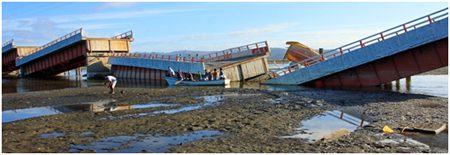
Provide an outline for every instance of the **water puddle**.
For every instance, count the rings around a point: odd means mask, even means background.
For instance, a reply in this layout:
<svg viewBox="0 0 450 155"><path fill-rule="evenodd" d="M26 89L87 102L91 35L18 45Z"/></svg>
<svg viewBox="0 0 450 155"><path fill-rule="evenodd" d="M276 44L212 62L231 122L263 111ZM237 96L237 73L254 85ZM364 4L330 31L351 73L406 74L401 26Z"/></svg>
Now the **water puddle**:
<svg viewBox="0 0 450 155"><path fill-rule="evenodd" d="M62 114L67 113L88 112L111 111L123 110L136 109L153 108L160 107L179 106L182 104L175 104L153 103L135 105L121 106L107 106L111 103L116 102L115 100L101 100L103 101L81 103L79 104L53 106L30 108L24 109L8 110L2 111L2 123L6 123L35 117L39 117L51 115ZM220 95L205 96L195 97L195 99L202 99L205 101L199 104L189 105L184 106L178 109L173 109L153 112L151 113L147 113L129 114L125 116L117 116L121 118L141 116L151 116L164 113L169 114L200 109L210 106L215 106L219 104L222 99L235 97L238 98L249 96L260 95L262 94L249 94L228 93ZM110 119L116 119L116 117L110 117ZM166 97L168 98L174 98L173 97Z"/></svg>
<svg viewBox="0 0 450 155"><path fill-rule="evenodd" d="M158 135L154 136L150 134L146 135L142 134L137 134L133 136L120 136L110 137L104 138L97 142L94 142L88 145L84 144L78 145L72 145L70 151L73 152L79 152L83 150L92 149L99 153L135 153L140 152L144 150L152 152L159 153L167 152L170 147L192 141L203 139L212 139L217 138L225 135L218 131L204 130L199 131L195 131L193 132L175 136L164 136Z"/></svg>
<svg viewBox="0 0 450 155"><path fill-rule="evenodd" d="M65 133L55 132L51 133L43 134L37 136L37 138L48 138L62 136L66 135ZM81 135L89 135L94 133L90 131L86 131L88 132L83 132L79 134ZM79 133L71 132L68 134L77 134Z"/></svg>
<svg viewBox="0 0 450 155"><path fill-rule="evenodd" d="M65 133L54 132L52 133L42 134L36 137L39 138L47 138L61 136L65 135Z"/></svg>
<svg viewBox="0 0 450 155"><path fill-rule="evenodd" d="M118 106L108 106L109 103L115 102L115 100L105 100L101 101L95 102L90 102L79 104L65 105L53 106L41 107L22 109L11 110L7 110L2 112L2 123L6 123L35 117L39 117L51 115L68 113L87 112L111 111L122 110L134 109L153 108L158 107L177 106L177 104L144 104L140 105Z"/></svg>
<svg viewBox="0 0 450 155"><path fill-rule="evenodd" d="M30 108L24 109L8 110L2 111L2 123L5 123L29 118L46 116L51 115L67 113L86 112L97 111L101 111L105 110L107 104L112 103L110 102L115 102L115 100L101 100L103 101L91 102L83 103L79 104L67 105L52 106L42 107Z"/></svg>
<svg viewBox="0 0 450 155"><path fill-rule="evenodd" d="M124 119L131 118L148 117L155 116L161 114L172 114L189 111L197 110L209 107L217 106L221 103L220 101L226 98L230 98L234 97L239 98L247 96L251 96L260 95L262 94L242 94L233 93L229 94L217 95L195 97L195 99L202 99L205 101L204 102L197 104L193 104L183 105L179 108L175 109L162 110L160 111L148 112L140 113L128 114L120 116L109 116L106 118L100 118L100 120L107 120ZM161 103L151 103L154 104L163 104ZM170 104L173 105L182 105L180 104ZM277 101L272 101L275 102L279 102Z"/></svg>
<svg viewBox="0 0 450 155"><path fill-rule="evenodd" d="M352 109L347 109L339 111L341 110L328 111L324 113L309 120L302 121L302 127L296 129L296 134L291 136L280 136L280 138L295 138L304 139L311 143L317 140L322 138L322 137L340 129L345 128L351 132L363 126L368 125L373 118L368 118L370 117L364 115L356 110Z"/></svg>

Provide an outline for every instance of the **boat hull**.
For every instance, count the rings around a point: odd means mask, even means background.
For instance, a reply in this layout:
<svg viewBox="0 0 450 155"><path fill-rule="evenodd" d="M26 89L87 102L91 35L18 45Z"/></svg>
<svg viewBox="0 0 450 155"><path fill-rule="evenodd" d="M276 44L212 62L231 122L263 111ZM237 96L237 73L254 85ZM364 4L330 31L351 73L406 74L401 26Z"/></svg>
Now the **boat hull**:
<svg viewBox="0 0 450 155"><path fill-rule="evenodd" d="M290 46L287 51L285 57L286 58L289 60L294 62L297 63L304 60L314 56L319 55L319 53L318 53L312 49L300 43L296 42L288 42L285 44L290 45Z"/></svg>
<svg viewBox="0 0 450 155"><path fill-rule="evenodd" d="M229 85L230 83L230 79L224 79L222 80L203 81L182 81L176 85L191 86L220 86ZM165 76L166 77L164 77L169 85L175 85L176 81L177 82L178 82L178 78Z"/></svg>

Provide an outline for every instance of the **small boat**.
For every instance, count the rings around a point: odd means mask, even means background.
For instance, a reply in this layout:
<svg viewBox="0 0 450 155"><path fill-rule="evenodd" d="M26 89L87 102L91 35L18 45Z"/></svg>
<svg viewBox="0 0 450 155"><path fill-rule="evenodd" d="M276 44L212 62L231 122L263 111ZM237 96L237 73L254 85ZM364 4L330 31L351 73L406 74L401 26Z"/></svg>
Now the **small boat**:
<svg viewBox="0 0 450 155"><path fill-rule="evenodd" d="M296 63L317 55L321 55L319 53L312 49L298 42L292 41L288 42L286 42L287 45L291 45L290 46L287 51L283 60L287 58L287 59Z"/></svg>
<svg viewBox="0 0 450 155"><path fill-rule="evenodd" d="M175 84L179 81L177 77L164 76L169 85L176 85L193 86L212 86L229 85L230 83L230 79L213 80L209 81L182 81L177 84Z"/></svg>

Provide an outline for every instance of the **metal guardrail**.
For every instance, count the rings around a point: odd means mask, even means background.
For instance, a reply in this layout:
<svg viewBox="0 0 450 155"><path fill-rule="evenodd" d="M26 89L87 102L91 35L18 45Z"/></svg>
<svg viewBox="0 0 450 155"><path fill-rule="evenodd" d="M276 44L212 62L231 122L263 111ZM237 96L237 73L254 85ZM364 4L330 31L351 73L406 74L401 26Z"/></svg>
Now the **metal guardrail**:
<svg viewBox="0 0 450 155"><path fill-rule="evenodd" d="M228 56L234 52L238 52L256 49L263 47L268 47L267 41L262 41L264 42L261 42L245 45L238 47L231 48L226 50L223 50L222 53L224 55L219 55L219 51L215 53L216 57L211 57L210 53L209 56L211 58L205 59L205 56L198 57L188 57L174 56L176 57L160 55L160 57L157 56L159 55L143 54L139 54L133 53L135 54L129 53L113 53L112 56L115 57L123 57L136 58L151 59L160 60L175 61L179 61L197 63L202 63L206 61L215 60L224 60L229 59L232 57ZM252 53L255 54L259 54L257 53Z"/></svg>
<svg viewBox="0 0 450 155"><path fill-rule="evenodd" d="M59 38L44 45L28 52L18 56L16 59L16 60L18 59L22 59L24 57L39 51L48 47L52 45L68 38L69 36L69 38L79 33L83 34L82 33L82 28L79 29L74 31Z"/></svg>
<svg viewBox="0 0 450 155"><path fill-rule="evenodd" d="M134 38L133 33L131 30L129 31L128 31L119 35L113 37L110 39L127 39Z"/></svg>
<svg viewBox="0 0 450 155"><path fill-rule="evenodd" d="M212 57L211 54L206 55L210 58L207 58L203 61L215 61L231 59L234 58L230 55L234 52L238 52L251 50L260 48L264 47L268 47L268 45L267 41L261 41L263 42L259 42L246 45L241 46L228 49L221 51L223 52L215 52L216 57ZM206 54L205 56L202 56L202 58L205 58ZM219 53L220 53L223 55L219 55Z"/></svg>
<svg viewBox="0 0 450 155"><path fill-rule="evenodd" d="M202 58L199 60L198 56L195 60L193 57L189 58L189 56L186 60L186 57L182 57L176 56L174 59L172 56L168 56L164 57L164 55L160 55L159 59L158 56L159 55L154 55L148 54L148 57L147 54L143 54L129 53L113 53L112 56L115 57L124 57L133 58L150 59L158 60L175 61L179 61L197 63L201 63L203 62L203 58Z"/></svg>
<svg viewBox="0 0 450 155"><path fill-rule="evenodd" d="M268 73L270 77L275 79L276 75L281 76L276 72L280 73L284 71L284 75L290 73L292 68L296 69L302 69L297 67L302 64L306 67L319 63L350 52L364 47L399 35L408 32L408 30L415 29L435 22L448 17L448 8L446 8L435 12L397 26L381 32L359 40L345 45L332 50L330 50L320 55L315 56L304 60L295 64L287 66L275 71ZM285 71L288 70L288 72Z"/></svg>
<svg viewBox="0 0 450 155"><path fill-rule="evenodd" d="M2 43L2 47L4 47L10 44L14 44L14 39L11 40L3 44Z"/></svg>

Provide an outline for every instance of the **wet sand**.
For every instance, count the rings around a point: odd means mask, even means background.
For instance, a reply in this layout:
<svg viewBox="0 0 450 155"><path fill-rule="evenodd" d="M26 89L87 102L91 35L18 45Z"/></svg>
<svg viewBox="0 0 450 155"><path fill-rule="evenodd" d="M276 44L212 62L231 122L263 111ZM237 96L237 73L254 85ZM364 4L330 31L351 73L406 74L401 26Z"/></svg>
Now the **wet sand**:
<svg viewBox="0 0 450 155"><path fill-rule="evenodd" d="M153 103L167 104L171 106L111 111L85 112L66 113L26 119L2 124L2 153L24 153L35 152L111 152L129 149L133 149L132 143L147 142L148 138L179 136L172 139L178 142L167 146L159 152L216 153L448 153L448 148L432 145L425 147L405 142L391 143L383 143L390 140L404 139L403 135L397 134L382 134L383 127L387 125L396 132L400 132L402 125L411 126L421 123L439 123L448 125L448 99L424 95L408 94L385 91L355 91L318 89L291 91L276 91L252 89L194 87L182 87L161 89L125 88L119 88L114 95L108 93L109 89L102 87L91 87L9 94L2 94L2 111L36 107L79 104L111 100L115 100L107 106L124 106ZM329 111L336 110L347 111L349 110L366 115L371 119L365 121L370 124L359 127L354 131L335 140L327 141L318 140L312 143L307 140L295 138L279 138L283 136L295 135L297 128L302 127L301 121L308 120ZM210 132L214 135L204 135L196 140L185 141L189 138L178 135L194 135L201 132ZM201 109L181 111L170 113L170 111L187 105L198 105ZM206 99L198 96L213 96L218 94L220 99L209 105L204 104ZM126 139L125 137L139 135L137 139L126 142L114 143L111 137ZM143 145L139 150L134 149L128 152L157 152L159 151ZM448 69L444 68L427 74L446 74ZM105 141L119 145L102 146L101 141ZM80 147L84 145L91 146L95 144L101 148ZM448 137L444 137L444 142L448 144ZM444 135L448 135L448 130L443 130ZM154 138L151 143L160 143ZM153 114L165 110L169 110L164 113ZM154 115L142 115L151 113ZM54 134L58 136L47 136Z"/></svg>
<svg viewBox="0 0 450 155"><path fill-rule="evenodd" d="M16 121L2 124L2 149L4 153L9 152L25 153L30 152L97 152L94 148L74 149L74 146L100 141L103 137L126 136L142 134L173 136L205 130L218 131L224 136L217 136L212 139L205 139L170 145L170 149L163 152L181 152L198 153L202 152L221 153L323 153L327 152L366 153L393 153L400 152L417 153L428 152L447 153L449 149L436 147L424 148L408 144L388 144L379 142L385 139L393 139L400 135L390 134L382 134L382 129L386 124L397 132L402 128L398 123L411 126L420 123L434 122L448 124L448 99L423 95L405 94L393 92L385 92L330 90L286 91L275 91L252 89L184 87L150 90L146 89L118 89L115 95L108 94L108 89L101 87L93 87L22 93L2 95L2 110L7 110L46 106L76 104L114 99L110 105L119 106L142 104L153 102L169 104L176 104L178 106L110 111L73 113L46 116ZM309 119L326 111L347 109L349 108L358 109L366 115L375 118L372 123L334 141L310 143L301 139L279 137L295 134L295 128L302 126L301 121ZM198 104L205 101L194 97L216 95L229 94L246 94L238 97L232 95L223 97L219 104L201 109L170 114L162 114L151 116L145 116L133 115L139 113L145 113L176 108L184 104ZM111 152L129 147L127 143L116 147L103 149ZM56 133L64 135L39 139L38 135ZM155 152L148 149L143 149L135 152ZM93 132L87 135L80 134L84 132Z"/></svg>

